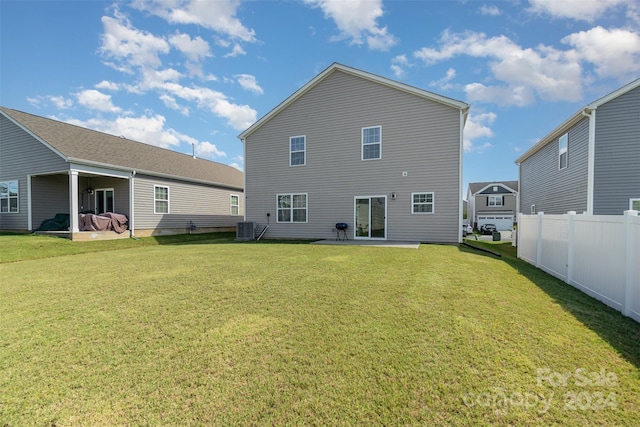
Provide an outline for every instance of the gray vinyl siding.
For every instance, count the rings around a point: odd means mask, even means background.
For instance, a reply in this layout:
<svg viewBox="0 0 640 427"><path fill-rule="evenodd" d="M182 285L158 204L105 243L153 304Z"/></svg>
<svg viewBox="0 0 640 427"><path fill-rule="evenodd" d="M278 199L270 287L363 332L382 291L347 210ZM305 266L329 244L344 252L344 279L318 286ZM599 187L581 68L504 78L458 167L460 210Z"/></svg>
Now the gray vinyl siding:
<svg viewBox="0 0 640 427"><path fill-rule="evenodd" d="M0 181L18 180L19 190L19 213L0 213L0 229L15 230L28 230L28 175L62 171L68 169L68 165L61 157L2 115L0 115ZM33 223L35 228L39 225L34 217ZM67 207L63 212L68 212L68 195L67 198Z"/></svg>
<svg viewBox="0 0 640 427"><path fill-rule="evenodd" d="M568 130L568 163L565 169L559 170L559 144L558 139L548 144L530 157L523 161L520 166L520 209L522 213L529 214L531 205L535 203L537 212L544 212L548 214L563 214L569 211L584 212L587 208L587 167L589 119L585 118Z"/></svg>
<svg viewBox="0 0 640 427"><path fill-rule="evenodd" d="M135 229L153 229L164 228L173 229L188 228L191 220L198 228L215 227L235 227L237 223L243 220L244 210L244 198L242 192L238 191L167 179L158 178L137 174L134 180L135 209ZM154 189L156 185L169 188L169 214L154 214ZM230 198L232 194L239 195L239 216L230 215Z"/></svg>
<svg viewBox="0 0 640 427"><path fill-rule="evenodd" d="M88 206L87 210L96 211L97 207L97 203L96 196L97 190L113 189L114 203L113 208L113 212L125 215L130 218L129 205L129 179L101 176L89 178L91 179L86 182L94 189L94 194L85 196L86 190L82 194L83 199L79 202L86 202Z"/></svg>
<svg viewBox="0 0 640 427"><path fill-rule="evenodd" d="M629 208L629 198L640 198L640 88L636 88L600 106L596 111L595 152L594 161L594 215L619 215Z"/></svg>
<svg viewBox="0 0 640 427"><path fill-rule="evenodd" d="M54 175L36 176L32 178L32 207L33 229L37 229L41 224L45 220L53 218L57 213L69 214L70 209L68 175L58 174Z"/></svg>
<svg viewBox="0 0 640 427"><path fill-rule="evenodd" d="M509 211L515 214L516 210L516 196L513 194L502 194L496 193L492 195L503 196L503 206L488 206L488 199L489 195L478 195L475 197L476 213L488 212L492 212L497 211L504 212Z"/></svg>
<svg viewBox="0 0 640 427"><path fill-rule="evenodd" d="M245 140L246 194L247 220L263 224L267 222L267 213L271 214L267 238L335 238L335 222L349 223L348 237L353 239L354 213L354 196L387 196L387 239L441 242L457 242L459 234L460 204L459 174L460 140L460 110L342 72L336 71L263 125ZM308 193L308 223L277 223L276 194ZM361 128L382 126L382 159L361 161ZM306 166L289 167L289 136L306 135ZM411 193L434 192L435 214L412 214ZM393 192L398 196L394 201L390 197Z"/></svg>

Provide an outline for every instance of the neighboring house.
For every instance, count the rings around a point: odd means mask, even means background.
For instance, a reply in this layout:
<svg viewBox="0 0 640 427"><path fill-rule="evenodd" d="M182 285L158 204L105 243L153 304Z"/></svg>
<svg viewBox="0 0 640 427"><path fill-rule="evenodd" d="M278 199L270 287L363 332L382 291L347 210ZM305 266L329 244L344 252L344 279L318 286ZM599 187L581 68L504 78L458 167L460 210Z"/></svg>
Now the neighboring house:
<svg viewBox="0 0 640 427"><path fill-rule="evenodd" d="M520 212L526 214L541 212L552 214L562 214L573 211L595 215L620 215L626 210L640 208L640 78L582 108L516 160L519 167L520 189Z"/></svg>
<svg viewBox="0 0 640 427"><path fill-rule="evenodd" d="M143 236L192 232L212 231L235 227L243 215L243 173L232 167L146 144L6 108L0 106L0 229L30 231L37 229L42 222L60 213L69 215L71 238L81 238L79 231L79 214L83 212L103 213L108 211L128 216L129 235Z"/></svg>
<svg viewBox="0 0 640 427"><path fill-rule="evenodd" d="M246 221L264 224L270 218L271 225L264 238L307 238L328 239L336 237L335 223L348 223L348 239L401 240L436 242L459 242L461 238L462 208L461 189L463 129L469 107L465 103L343 65L334 63L238 136L244 142L245 169Z"/></svg>
<svg viewBox="0 0 640 427"><path fill-rule="evenodd" d="M518 192L518 181L500 181L498 182L485 182L469 183L467 195L468 207L468 216L470 223L474 228L478 229L485 224L495 224L498 230L512 230L514 223L516 220Z"/></svg>

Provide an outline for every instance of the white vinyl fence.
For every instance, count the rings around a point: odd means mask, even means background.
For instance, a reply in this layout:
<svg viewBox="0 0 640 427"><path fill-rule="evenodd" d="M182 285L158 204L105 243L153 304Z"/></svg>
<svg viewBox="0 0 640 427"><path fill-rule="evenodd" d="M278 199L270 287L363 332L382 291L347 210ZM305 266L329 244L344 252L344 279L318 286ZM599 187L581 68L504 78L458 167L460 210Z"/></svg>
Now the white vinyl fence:
<svg viewBox="0 0 640 427"><path fill-rule="evenodd" d="M637 211L631 210L620 216L588 215L576 215L575 211L564 215L545 215L541 212L536 215L519 215L518 221L517 246L518 257L555 276L639 322L640 322L640 218Z"/></svg>

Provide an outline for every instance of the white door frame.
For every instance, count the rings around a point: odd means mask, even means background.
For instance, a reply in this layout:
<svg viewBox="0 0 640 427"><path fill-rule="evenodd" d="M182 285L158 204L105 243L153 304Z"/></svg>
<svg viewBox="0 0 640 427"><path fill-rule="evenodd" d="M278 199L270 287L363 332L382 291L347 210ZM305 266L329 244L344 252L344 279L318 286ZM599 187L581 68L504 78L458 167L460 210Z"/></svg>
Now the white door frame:
<svg viewBox="0 0 640 427"><path fill-rule="evenodd" d="M365 195L363 196L354 196L354 230L353 234L355 239L360 240L387 240L387 207L388 207L386 195ZM371 229L369 226L371 223L371 216L373 210L369 209L368 228L368 236L358 236L357 221L357 201L360 199L369 199L369 205L371 208L371 199L381 198L384 199L384 237L371 237Z"/></svg>

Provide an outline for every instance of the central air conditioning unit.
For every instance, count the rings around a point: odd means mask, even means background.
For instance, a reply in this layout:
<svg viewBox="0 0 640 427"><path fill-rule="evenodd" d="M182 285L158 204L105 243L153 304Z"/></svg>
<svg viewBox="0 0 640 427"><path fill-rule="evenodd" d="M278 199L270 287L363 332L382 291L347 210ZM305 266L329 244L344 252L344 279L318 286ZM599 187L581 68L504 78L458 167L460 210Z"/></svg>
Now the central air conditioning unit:
<svg viewBox="0 0 640 427"><path fill-rule="evenodd" d="M237 222L236 236L236 240L241 241L255 240L255 222Z"/></svg>

